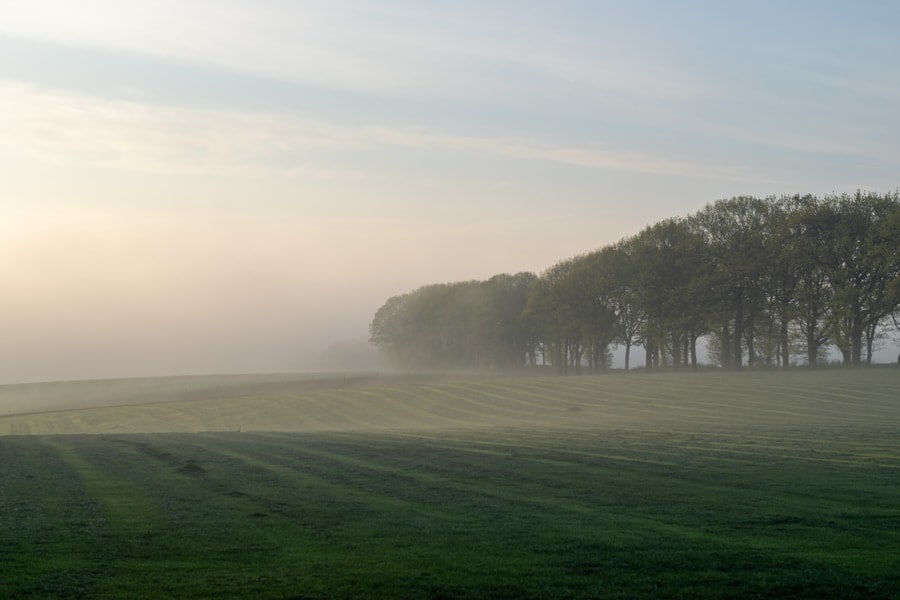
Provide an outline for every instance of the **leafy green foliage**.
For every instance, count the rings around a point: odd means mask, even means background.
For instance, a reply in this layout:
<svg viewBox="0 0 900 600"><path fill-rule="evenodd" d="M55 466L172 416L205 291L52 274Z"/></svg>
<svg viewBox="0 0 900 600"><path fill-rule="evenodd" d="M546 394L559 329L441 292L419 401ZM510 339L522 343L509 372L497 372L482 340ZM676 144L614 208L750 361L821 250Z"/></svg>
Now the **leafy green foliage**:
<svg viewBox="0 0 900 600"><path fill-rule="evenodd" d="M790 365L796 336L805 362L814 367L830 343L840 348L848 365L871 361L875 342L896 319L900 301L900 194L858 194L817 198L812 196L772 198L739 197L717 201L690 217L663 220L622 241L587 254L558 262L536 279L532 274L500 275L488 281L427 286L405 296L392 298L378 311L372 324L372 342L390 350L405 365L419 367L509 367L540 362L553 364L559 373L606 370L609 349L622 342L628 354L633 344L644 345L647 368L697 366L697 341L707 335L716 362L724 367ZM515 289L514 302L499 300L496 290Z"/></svg>
<svg viewBox="0 0 900 600"><path fill-rule="evenodd" d="M470 368L475 367L509 367L520 366L529 352L528 339L521 316L526 304L529 287L536 276L528 272L514 275L498 275L485 282L475 281L425 286L405 295L393 297L378 310L370 326L370 340L403 365L414 367Z"/></svg>

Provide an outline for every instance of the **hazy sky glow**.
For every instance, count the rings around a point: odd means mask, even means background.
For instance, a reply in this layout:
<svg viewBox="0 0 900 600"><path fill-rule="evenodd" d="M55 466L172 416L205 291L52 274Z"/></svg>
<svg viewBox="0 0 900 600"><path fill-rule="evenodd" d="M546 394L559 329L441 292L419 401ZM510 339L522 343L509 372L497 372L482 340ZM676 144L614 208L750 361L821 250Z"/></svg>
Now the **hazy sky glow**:
<svg viewBox="0 0 900 600"><path fill-rule="evenodd" d="M0 273L4 282L0 382L138 375L303 370L330 341L365 337L370 317L387 297L427 283L488 277L499 272L540 271L560 259L613 242L662 218L694 212L710 201L734 195L893 190L900 182L900 37L900 4L880 1L712 2L605 2L239 1L0 0Z"/></svg>

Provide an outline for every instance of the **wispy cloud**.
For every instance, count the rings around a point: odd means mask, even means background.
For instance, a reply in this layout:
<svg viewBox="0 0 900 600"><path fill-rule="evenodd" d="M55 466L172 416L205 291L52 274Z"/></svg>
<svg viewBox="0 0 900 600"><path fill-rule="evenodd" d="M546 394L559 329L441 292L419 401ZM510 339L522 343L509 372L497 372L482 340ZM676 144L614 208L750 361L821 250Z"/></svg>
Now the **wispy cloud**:
<svg viewBox="0 0 900 600"><path fill-rule="evenodd" d="M871 164L900 166L900 141L890 134L891 126L888 122L880 126L847 119L840 122L829 123L828 128L816 127L814 122L795 122L780 120L769 123L763 123L753 127L743 123L727 123L696 120L690 126L696 131L712 135L723 140L732 147L743 148L760 147L774 149L799 158L811 155L838 161L861 161Z"/></svg>
<svg viewBox="0 0 900 600"><path fill-rule="evenodd" d="M575 84L577 91L608 99L610 94L650 97L671 101L693 98L703 87L701 81L658 56L651 62L627 57L615 43L621 39L604 20L597 21L598 34L588 41L533 24L523 25L510 18L498 20L489 8L443 6L440 11L417 5L404 6L365 2L338 2L322 3L214 1L202 0L186 3L173 0L122 3L111 0L90 0L74 3L63 0L35 0L26 3L0 0L4 15L0 23L0 33L43 42L90 47L219 67L277 79L368 93L433 99L462 98L484 101L492 97L546 91L550 85Z"/></svg>
<svg viewBox="0 0 900 600"><path fill-rule="evenodd" d="M40 90L22 84L2 84L0 88L0 121L5 134L0 140L0 148L12 155L23 156L52 165L87 166L143 172L210 173L238 175L272 173L287 151L301 147L309 148L350 144L357 142L346 129L259 114L246 114L235 111L210 111L106 100L87 96Z"/></svg>
<svg viewBox="0 0 900 600"><path fill-rule="evenodd" d="M5 153L54 165L76 165L142 172L200 173L227 175L262 175L283 174L323 178L367 176L366 170L332 164L306 164L296 156L318 149L381 148L398 147L424 150L458 150L514 159L574 165L594 169L718 179L753 180L755 176L734 165L684 161L661 155L548 142L534 139L465 135L425 128L405 128L380 125L353 126L325 123L290 116L220 110L216 111L157 106L39 90L22 84L1 84L0 89L0 125L4 132L0 147Z"/></svg>

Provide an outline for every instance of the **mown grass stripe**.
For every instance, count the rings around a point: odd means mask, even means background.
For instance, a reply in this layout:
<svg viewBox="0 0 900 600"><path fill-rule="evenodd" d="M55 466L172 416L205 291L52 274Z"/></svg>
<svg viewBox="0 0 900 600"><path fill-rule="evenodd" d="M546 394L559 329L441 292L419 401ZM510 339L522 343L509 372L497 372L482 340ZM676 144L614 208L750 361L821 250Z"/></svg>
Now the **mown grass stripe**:
<svg viewBox="0 0 900 600"><path fill-rule="evenodd" d="M84 409L63 412L0 417L0 433L84 433L162 431L314 431L472 428L520 426L613 428L618 427L668 427L679 430L745 427L833 426L868 427L900 422L900 406L884 390L900 388L900 368L863 370L724 373L641 373L575 377L531 377L485 376L476 378L450 377L398 386L379 381L343 388L335 386L289 394L214 398L142 405Z"/></svg>
<svg viewBox="0 0 900 600"><path fill-rule="evenodd" d="M0 438L0 595L6 598L27 597L89 597L96 594L98 584L108 571L107 555L101 541L108 533L106 523L80 478L61 457L56 449L42 438L24 437Z"/></svg>
<svg viewBox="0 0 900 600"><path fill-rule="evenodd" d="M273 435L252 438L250 447L240 451L236 449L241 447L240 441L230 437L226 438L220 434L204 435L206 450L240 462L271 474L281 482L279 485L267 486L256 483L249 493L253 494L268 493L271 498L284 497L284 486L302 491L304 488L316 490L317 494L324 493L334 498L342 498L346 501L406 512L412 511L433 518L452 520L456 517L450 512L437 508L420 506L389 495L375 493L371 490L362 491L358 486L340 483L338 478L328 476L311 468L308 462L296 459L295 449L288 454L282 453L285 449L282 445L268 446L265 441ZM305 453L308 457L315 454Z"/></svg>
<svg viewBox="0 0 900 600"><path fill-rule="evenodd" d="M91 468L63 470L86 491L80 472L102 471L97 493L111 492L109 482L121 481L157 511L129 529L105 518L107 539L92 541L115 555L90 597L360 597L373 594L395 597L595 597L603 592L625 597L692 597L705 593L722 597L799 597L888 598L900 589L900 557L890 551L898 543L897 470L849 462L871 447L889 449L899 433L894 429L795 428L783 439L779 430L695 432L539 428L533 427L371 434L226 433L52 437ZM806 461L828 448L830 438L835 444L823 458L847 458L848 463ZM129 539L136 533L143 544L139 558ZM4 467L10 476L29 481L11 464ZM152 536L140 537L141 527L156 522ZM45 454L66 465L53 445ZM19 445L16 456L28 457L28 445ZM7 596L21 598L24 583ZM40 548L19 546L35 557ZM77 580L60 579L58 589ZM735 455L737 449L759 456Z"/></svg>
<svg viewBox="0 0 900 600"><path fill-rule="evenodd" d="M398 428L414 428L418 424L429 423L429 428L435 429L469 427L478 422L479 416L477 409L467 402L463 401L451 404L442 403L433 397L431 389L417 386L409 389L392 388L386 393L379 390L360 390L367 395L374 406L378 406L381 402L407 416L405 419L398 419L395 423Z"/></svg>
<svg viewBox="0 0 900 600"><path fill-rule="evenodd" d="M91 496L101 502L104 516L109 525L128 536L146 531L147 527L159 523L158 507L149 500L144 491L126 478L118 477L102 466L92 462L83 454L82 450L89 447L84 444L75 443L70 439L55 437L46 439L46 443L51 446L71 469L76 472ZM135 515L140 515L141 519L135 519Z"/></svg>

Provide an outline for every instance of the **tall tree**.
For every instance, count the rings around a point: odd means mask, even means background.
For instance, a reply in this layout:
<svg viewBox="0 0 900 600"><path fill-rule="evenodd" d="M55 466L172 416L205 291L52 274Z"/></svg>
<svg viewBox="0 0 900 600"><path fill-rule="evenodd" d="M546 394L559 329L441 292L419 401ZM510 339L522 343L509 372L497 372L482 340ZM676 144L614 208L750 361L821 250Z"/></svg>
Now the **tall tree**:
<svg viewBox="0 0 900 600"><path fill-rule="evenodd" d="M805 351L807 364L812 367L816 367L823 349L831 340L829 324L832 320L833 308L833 289L829 276L829 251L825 250L831 242L833 222L828 209L817 199L808 196L793 199L790 204L791 210L788 216L786 236L777 240L783 247L783 260L788 261L797 277L792 299L794 320L801 333L802 346Z"/></svg>
<svg viewBox="0 0 900 600"><path fill-rule="evenodd" d="M636 303L645 318L643 336L645 348L648 352L648 368L659 363L667 364L670 358L672 365L678 367L689 363L696 366L697 358L696 344L705 329L705 311L708 301L705 289L708 248L703 238L687 219L667 219L645 229L632 240L634 256Z"/></svg>
<svg viewBox="0 0 900 600"><path fill-rule="evenodd" d="M793 338L802 333L801 350L814 367L830 342L840 349L846 363L870 362L878 340L890 322L897 326L900 303L900 203L897 192L884 195L866 193L827 197L823 202L809 195L761 199L741 197L718 201L689 217L663 220L616 244L556 264L537 277L531 273L501 274L488 280L429 285L390 299L377 312L371 325L372 341L409 366L503 368L549 361L561 373L604 370L613 344L624 343L628 370L632 345L644 345L648 366L697 364L697 339L706 334L711 353L726 368L742 368L745 354L748 364L789 366Z"/></svg>
<svg viewBox="0 0 900 600"><path fill-rule="evenodd" d="M756 322L765 308L766 297L762 282L766 256L764 240L768 225L768 202L752 197L737 197L710 204L692 218L710 248L710 259L716 277L710 278L711 292L718 302L717 320L720 324L719 334L721 339L723 367L740 369L743 365L743 354L746 346L749 364L753 365L756 359L754 344Z"/></svg>
<svg viewBox="0 0 900 600"><path fill-rule="evenodd" d="M829 278L833 291L832 332L835 342L841 350L846 364L861 365L865 333L870 330L873 336L880 322L897 311L900 299L896 291L896 280L900 275L900 231L897 227L900 204L897 193L883 195L857 192L856 194L829 197L821 206L819 217L825 237L824 255ZM867 362L871 362L871 350L867 354Z"/></svg>
<svg viewBox="0 0 900 600"><path fill-rule="evenodd" d="M564 284L568 289L572 301L579 307L577 324L587 356L587 366L591 372L604 371L609 367L610 346L619 338L619 324L616 310L615 291L615 284L608 260L609 253L605 249L577 258Z"/></svg>
<svg viewBox="0 0 900 600"><path fill-rule="evenodd" d="M527 360L534 363L534 351L523 315L528 299L529 290L536 277L532 272L521 272L513 275L507 274L496 275L482 284L483 296L479 328L486 357L486 361L489 366L503 368L521 366Z"/></svg>
<svg viewBox="0 0 900 600"><path fill-rule="evenodd" d="M571 367L580 363L581 357L581 349L578 322L578 308L569 286L569 275L575 264L574 258L558 262L541 274L540 278L532 285L525 311L525 318L532 323L533 330L540 337L545 356L561 375L568 373Z"/></svg>
<svg viewBox="0 0 900 600"><path fill-rule="evenodd" d="M640 334L645 325L646 317L640 309L637 299L637 262L635 256L635 238L628 238L614 245L605 247L596 253L594 268L604 275L608 305L614 313L618 339L625 347L624 370L628 371L630 367L632 347L641 343Z"/></svg>

